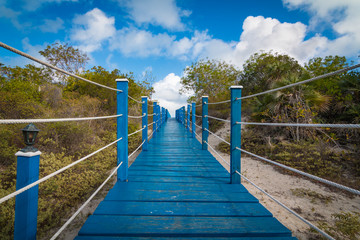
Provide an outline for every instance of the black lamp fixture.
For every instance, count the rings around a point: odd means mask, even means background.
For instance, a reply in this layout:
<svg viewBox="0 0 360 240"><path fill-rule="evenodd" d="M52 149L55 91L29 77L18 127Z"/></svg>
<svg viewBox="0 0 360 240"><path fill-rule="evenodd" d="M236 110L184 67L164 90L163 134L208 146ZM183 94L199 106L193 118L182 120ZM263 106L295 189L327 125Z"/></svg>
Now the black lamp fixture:
<svg viewBox="0 0 360 240"><path fill-rule="evenodd" d="M25 144L28 145L24 148L19 151L26 152L34 152L38 151L38 149L32 146L35 142L35 141L37 134L40 130L32 123L31 123L28 125L23 129L22 130L24 136Z"/></svg>

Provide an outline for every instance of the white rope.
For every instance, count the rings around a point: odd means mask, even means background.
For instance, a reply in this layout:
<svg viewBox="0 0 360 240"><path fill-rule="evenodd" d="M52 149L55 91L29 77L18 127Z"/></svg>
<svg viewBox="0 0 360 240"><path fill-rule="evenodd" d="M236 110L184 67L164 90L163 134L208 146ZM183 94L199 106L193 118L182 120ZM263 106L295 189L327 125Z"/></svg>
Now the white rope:
<svg viewBox="0 0 360 240"><path fill-rule="evenodd" d="M229 166L231 165L216 151L208 142L204 141L212 150L214 152L221 158L221 160Z"/></svg>
<svg viewBox="0 0 360 240"><path fill-rule="evenodd" d="M225 140L214 133L209 130L205 128L205 131L207 131L222 141L230 145L230 143Z"/></svg>
<svg viewBox="0 0 360 240"><path fill-rule="evenodd" d="M53 240L57 238L61 233L75 218L86 206L96 195L104 186L109 180L117 171L119 167L124 163L122 161L111 173L108 177L99 187L89 198L67 221L53 236L50 240ZM137 148L137 149L132 152L128 157L128 159L132 157L142 146L145 142L145 139Z"/></svg>
<svg viewBox="0 0 360 240"><path fill-rule="evenodd" d="M128 156L128 158L132 157L142 146L145 142L147 140L145 140Z"/></svg>
<svg viewBox="0 0 360 240"><path fill-rule="evenodd" d="M122 161L111 173L108 177L99 187L89 198L78 210L74 213L60 229L54 234L50 240L53 240L57 238L62 232L75 218L87 205L96 195L104 186L109 180L117 171L119 167L124 163Z"/></svg>
<svg viewBox="0 0 360 240"><path fill-rule="evenodd" d="M202 127L198 125L195 123L194 123L196 127L200 128L201 130L202 128Z"/></svg>
<svg viewBox="0 0 360 240"><path fill-rule="evenodd" d="M151 122L153 123L148 124L148 127L154 124L156 122Z"/></svg>
<svg viewBox="0 0 360 240"><path fill-rule="evenodd" d="M200 141L202 137L197 134L196 131L194 132L197 137L200 138Z"/></svg>
<svg viewBox="0 0 360 240"><path fill-rule="evenodd" d="M236 122L236 124L253 125L273 126L277 126L294 127L315 127L336 128L360 128L360 124L315 124L297 123L269 123L251 122Z"/></svg>
<svg viewBox="0 0 360 240"><path fill-rule="evenodd" d="M139 116L132 116L128 115L128 119L129 118L137 119L142 118L146 116L145 112L143 115Z"/></svg>
<svg viewBox="0 0 360 240"><path fill-rule="evenodd" d="M148 118L149 117L157 114L154 113L152 114L148 114Z"/></svg>
<svg viewBox="0 0 360 240"><path fill-rule="evenodd" d="M360 67L360 64L356 64L356 65L342 69L329 73L325 74L309 79L291 84L281 87L273 89L258 93L247 96L236 98L236 100L243 99L245 99L261 95L277 91L291 87L307 83L313 81L328 77L345 72L355 69L359 67Z"/></svg>
<svg viewBox="0 0 360 240"><path fill-rule="evenodd" d="M135 99L129 95L128 94L128 98L129 98L134 101L140 104L141 104L145 103L143 101L139 101Z"/></svg>
<svg viewBox="0 0 360 240"><path fill-rule="evenodd" d="M202 118L202 116L198 115L195 114L196 117L201 118Z"/></svg>
<svg viewBox="0 0 360 240"><path fill-rule="evenodd" d="M133 135L139 132L140 132L148 126L144 126L144 127L132 133L128 134L128 137Z"/></svg>
<svg viewBox="0 0 360 240"><path fill-rule="evenodd" d="M211 103L209 102L206 104L212 105L226 103L231 102L231 100L227 100L219 102L215 102Z"/></svg>
<svg viewBox="0 0 360 240"><path fill-rule="evenodd" d="M103 85L84 78L76 75L72 73L66 71L50 64L40 60L16 49L7 45L4 43L0 42L0 46L15 53L25 57L43 65L60 72L67 75L83 81L85 81L92 84L118 92L122 92L122 90L120 90Z"/></svg>
<svg viewBox="0 0 360 240"><path fill-rule="evenodd" d="M227 120L215 117L207 115L205 117L211 118L217 120L230 123L230 120Z"/></svg>
<svg viewBox="0 0 360 240"><path fill-rule="evenodd" d="M2 119L0 120L0 124L11 124L30 123L36 123L55 122L76 121L93 120L102 119L113 118L123 116L123 114L118 114L120 115L103 116L97 117L93 117L75 118L67 118L49 119Z"/></svg>
<svg viewBox="0 0 360 240"><path fill-rule="evenodd" d="M306 173L301 171L287 166L276 162L257 155L237 147L236 148L236 149L247 154L267 162L278 166L288 170L299 174L315 180L332 186L336 187L340 189L345 190L354 194L360 195L360 191L343 185L324 179L311 174Z"/></svg>
<svg viewBox="0 0 360 240"><path fill-rule="evenodd" d="M235 172L241 177L244 179L256 188L262 192L278 204L294 215L306 224L317 231L322 235L328 239L334 240L336 240L310 222L305 219L295 212L285 205L268 193L259 187L236 170Z"/></svg>
<svg viewBox="0 0 360 240"><path fill-rule="evenodd" d="M10 199L27 190L45 181L54 176L55 176L71 167L79 163L92 156L105 149L121 140L123 138L119 138L113 142L103 147L84 157L60 169L36 181L12 193L0 199L0 204Z"/></svg>
<svg viewBox="0 0 360 240"><path fill-rule="evenodd" d="M156 132L159 127L158 127L154 130L153 130L148 138L148 140L153 136L154 132Z"/></svg>

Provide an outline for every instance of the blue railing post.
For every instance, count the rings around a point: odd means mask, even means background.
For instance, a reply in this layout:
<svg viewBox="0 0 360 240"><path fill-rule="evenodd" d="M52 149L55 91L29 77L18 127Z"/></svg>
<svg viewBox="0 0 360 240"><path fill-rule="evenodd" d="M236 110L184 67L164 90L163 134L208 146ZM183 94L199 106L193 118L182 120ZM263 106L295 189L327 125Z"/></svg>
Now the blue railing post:
<svg viewBox="0 0 360 240"><path fill-rule="evenodd" d="M187 108L187 127L188 131L192 130L190 128L190 106L188 103Z"/></svg>
<svg viewBox="0 0 360 240"><path fill-rule="evenodd" d="M16 196L15 205L15 213L14 236L14 240L32 239L36 239L37 227L38 199L38 184L36 186ZM16 188L17 190L21 188L38 180L39 178L39 169L40 151L32 152L24 152L20 151L15 154L17 157L17 167Z"/></svg>
<svg viewBox="0 0 360 240"><path fill-rule="evenodd" d="M195 138L195 133L196 129L195 122L196 121L195 114L196 106L195 102L192 102L192 109L191 107L192 113L192 137Z"/></svg>
<svg viewBox="0 0 360 240"><path fill-rule="evenodd" d="M122 162L124 163L118 168L117 177L118 181L127 181L128 175L128 79L116 79L117 89L123 92L117 92L117 114L121 114L123 115L117 118L117 139L121 138L123 139L117 142L117 166Z"/></svg>
<svg viewBox="0 0 360 240"><path fill-rule="evenodd" d="M160 125L161 127L160 123L161 125L160 120L161 115L160 112L160 106L158 103L157 108L157 128L158 126L157 131L160 131Z"/></svg>
<svg viewBox="0 0 360 240"><path fill-rule="evenodd" d="M142 116L143 114L142 121L142 127L144 128L142 131L142 142L144 142L142 149L143 151L147 151L148 147L148 105L147 107L148 97L146 96L142 96Z"/></svg>
<svg viewBox="0 0 360 240"><path fill-rule="evenodd" d="M241 103L241 99L242 86L231 86L231 121L230 144L230 183L235 184L241 184L241 177L235 172L237 171L241 174L241 151L235 148L241 148L241 125L235 122L241 122Z"/></svg>
<svg viewBox="0 0 360 240"><path fill-rule="evenodd" d="M163 107L161 108L162 112L162 126L164 124L165 120L165 108Z"/></svg>
<svg viewBox="0 0 360 240"><path fill-rule="evenodd" d="M153 128L153 137L157 136L156 135L157 125L157 101L155 100L153 100L153 123L154 121Z"/></svg>
<svg viewBox="0 0 360 240"><path fill-rule="evenodd" d="M182 107L183 115L183 124L186 129L186 119L185 106Z"/></svg>
<svg viewBox="0 0 360 240"><path fill-rule="evenodd" d="M208 140L208 136L209 132L204 129L209 129L208 118L208 96L202 96L202 148L203 150L207 150L208 148L207 144Z"/></svg>

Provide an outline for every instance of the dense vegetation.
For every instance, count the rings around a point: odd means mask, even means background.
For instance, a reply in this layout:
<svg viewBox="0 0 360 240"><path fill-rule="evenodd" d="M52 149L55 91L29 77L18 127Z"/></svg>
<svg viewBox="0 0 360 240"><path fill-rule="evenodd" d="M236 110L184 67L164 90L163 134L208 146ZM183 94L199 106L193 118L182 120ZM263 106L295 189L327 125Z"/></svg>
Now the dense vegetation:
<svg viewBox="0 0 360 240"><path fill-rule="evenodd" d="M298 169L360 190L360 129L285 127L277 127L244 125L242 129L242 148L253 153L260 155ZM201 60L186 68L182 83L183 87L181 91L193 90L195 94L187 100L194 101L200 104L202 95L209 95L209 102L217 102L230 99L230 93L229 86L234 85L243 85L242 95L245 96L276 88L348 67L349 63L345 57L334 56L320 57L312 59L303 66L294 59L288 56L271 52L267 53L262 52L253 55L246 61L241 70L230 64L215 60ZM242 100L242 121L251 122L286 123L331 123L360 124L360 74L358 70L348 72L329 77L306 84ZM360 232L359 224L360 220L360 212L341 212L333 215L333 224L319 223L321 228L336 238L343 239L358 239ZM225 119L229 119L230 111L230 103L215 105L208 105L209 115ZM223 126L223 122L209 118L210 130L214 132ZM217 146L218 150L229 153L230 148L227 144L222 142ZM201 116L201 108L196 108L197 114ZM226 141L230 141L229 135ZM280 172L284 170L277 168Z"/></svg>
<svg viewBox="0 0 360 240"><path fill-rule="evenodd" d="M85 117L115 115L116 111L116 92L106 89L53 72L45 68L32 65L27 65L23 67L10 67L0 64L0 119L52 118ZM112 146L59 175L39 185L38 234L40 238L46 236L52 228L61 224L76 206L90 196L93 191L105 180L110 170L116 166L116 147ZM38 136L36 147L42 152L40 163L40 178L45 176L96 150L116 140L116 118L111 119L73 122L41 123L35 125L41 130ZM40 52L50 63L98 83L116 88L115 78L129 78L129 95L137 99L145 95L150 95L152 90L148 83L135 81L133 74L123 74L118 70L108 71L101 67L94 67L89 70L83 71L88 58L84 53L68 45L53 44ZM6 196L15 190L16 176L16 159L14 154L24 146L21 130L26 124L0 125L0 197ZM12 239L13 232L14 210L15 200L13 199L0 205L0 239ZM141 142L139 135L134 135L129 138L129 152L133 151ZM130 100L129 105L129 115L141 115L140 105ZM129 134L142 127L139 120L129 120Z"/></svg>
<svg viewBox="0 0 360 240"><path fill-rule="evenodd" d="M358 189L360 185L360 131L356 129L281 127L245 126L242 132L242 147L249 151L299 169ZM253 55L246 61L241 71L231 64L215 60L203 60L195 63L186 69L182 81L183 87L182 91L192 90L196 93L189 100L200 104L202 95L209 95L209 102L216 102L229 99L230 85L243 85L243 96L249 95L297 82L345 68L349 63L345 57L333 56L312 59L303 66L294 59L286 55L262 52ZM244 121L254 122L295 123L360 123L360 71L351 71L306 84L243 100L242 112ZM215 105L209 105L209 115L225 119L229 117L230 111L230 103ZM209 118L210 130L215 131L224 124L219 121ZM228 152L229 147L225 144L220 144L219 149ZM202 109L197 109L199 115Z"/></svg>

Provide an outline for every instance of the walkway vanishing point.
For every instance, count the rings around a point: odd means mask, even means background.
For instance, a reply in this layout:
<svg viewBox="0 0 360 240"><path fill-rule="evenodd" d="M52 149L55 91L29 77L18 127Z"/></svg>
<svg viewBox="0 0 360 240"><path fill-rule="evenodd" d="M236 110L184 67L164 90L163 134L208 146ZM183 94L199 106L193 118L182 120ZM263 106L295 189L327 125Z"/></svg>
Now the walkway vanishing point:
<svg viewBox="0 0 360 240"><path fill-rule="evenodd" d="M206 150L201 150L201 145L182 124L170 118L149 142L148 151L142 151L129 169L128 182L117 182L94 212L87 220L79 232L75 240L110 239L203 239L277 239L282 240L297 239L291 236L291 231L285 227L247 191L242 184L229 184L229 174L213 156Z"/></svg>

